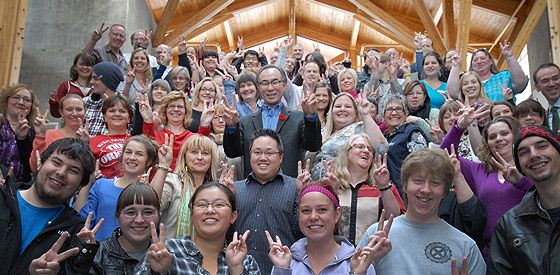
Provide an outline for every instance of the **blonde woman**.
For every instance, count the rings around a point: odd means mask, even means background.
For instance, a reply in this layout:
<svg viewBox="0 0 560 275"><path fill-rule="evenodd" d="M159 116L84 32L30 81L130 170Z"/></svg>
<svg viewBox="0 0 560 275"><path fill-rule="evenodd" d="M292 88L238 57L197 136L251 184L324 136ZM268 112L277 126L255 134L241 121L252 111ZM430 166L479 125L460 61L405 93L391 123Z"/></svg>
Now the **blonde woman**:
<svg viewBox="0 0 560 275"><path fill-rule="evenodd" d="M136 101L138 94L143 94L151 82L152 78L152 72L149 61L149 55L147 51L141 48L138 48L132 52L129 64L128 70L125 77L125 83L124 87L120 85L119 88L123 87L122 91L122 95L130 100L133 105Z"/></svg>
<svg viewBox="0 0 560 275"><path fill-rule="evenodd" d="M190 131L196 133L201 122L201 116L205 106L213 106L219 98L221 100L222 94L218 86L210 77L206 77L201 80L195 87L192 96L192 120L190 125L188 128Z"/></svg>

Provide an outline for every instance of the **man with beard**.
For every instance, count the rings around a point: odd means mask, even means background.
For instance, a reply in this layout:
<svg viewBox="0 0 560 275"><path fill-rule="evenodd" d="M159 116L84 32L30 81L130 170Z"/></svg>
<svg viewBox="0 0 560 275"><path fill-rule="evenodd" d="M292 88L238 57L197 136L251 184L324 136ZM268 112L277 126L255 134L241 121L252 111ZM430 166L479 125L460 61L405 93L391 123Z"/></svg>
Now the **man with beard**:
<svg viewBox="0 0 560 275"><path fill-rule="evenodd" d="M488 274L560 274L560 230L559 226L560 216L560 142L557 135L548 128L540 126L529 126L520 130L515 137L514 144L514 155L516 168L534 182L534 187L529 191L518 205L504 214L497 224L490 243L490 257L488 269ZM515 167L504 167L506 172L510 169L516 169Z"/></svg>
<svg viewBox="0 0 560 275"><path fill-rule="evenodd" d="M80 274L89 270L89 264L93 259L97 249L93 241L89 243L81 240L90 238L93 240L92 232L76 212L68 205L68 201L80 188L88 183L95 166L95 161L88 144L77 138L63 138L54 142L46 149L41 158L42 162L34 179L28 184L15 182L12 177L4 178L0 176L0 229L2 237L0 259L0 274L23 274L49 271L53 272L61 268L61 272L67 274Z"/></svg>

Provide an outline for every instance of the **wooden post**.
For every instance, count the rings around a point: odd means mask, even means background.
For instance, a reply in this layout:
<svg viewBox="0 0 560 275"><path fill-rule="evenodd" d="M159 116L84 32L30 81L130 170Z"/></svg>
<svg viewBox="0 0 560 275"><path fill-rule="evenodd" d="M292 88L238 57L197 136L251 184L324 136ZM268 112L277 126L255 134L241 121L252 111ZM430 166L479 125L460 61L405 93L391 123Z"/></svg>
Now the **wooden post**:
<svg viewBox="0 0 560 275"><path fill-rule="evenodd" d="M466 60L468 47L470 28L470 23L472 4L472 0L461 0L460 5L459 16L457 26L457 36L456 49L462 50L462 54L461 58L462 62L462 69L464 72L467 68L467 64Z"/></svg>
<svg viewBox="0 0 560 275"><path fill-rule="evenodd" d="M17 84L19 80L19 75L24 42L25 26L28 10L28 0L2 0L0 3L0 14L1 18L0 33L0 61L0 87L5 87L9 85Z"/></svg>
<svg viewBox="0 0 560 275"><path fill-rule="evenodd" d="M551 46L553 62L556 64L560 64L560 2L557 0L548 0L548 10L549 24L551 40Z"/></svg>
<svg viewBox="0 0 560 275"><path fill-rule="evenodd" d="M166 5L163 13L157 25L153 40L152 41L152 45L156 46L160 44L163 40L167 31L170 22L171 22L179 0L169 0Z"/></svg>
<svg viewBox="0 0 560 275"><path fill-rule="evenodd" d="M356 52L356 46L361 24L359 20L354 19L354 27L351 36L350 46L349 49L349 54L352 61L352 66L356 71L357 67L357 60L358 60Z"/></svg>
<svg viewBox="0 0 560 275"><path fill-rule="evenodd" d="M457 29L455 25L454 18L454 13L453 0L444 0L442 4L443 12L443 23L444 43L448 50L449 49L454 47L456 42Z"/></svg>

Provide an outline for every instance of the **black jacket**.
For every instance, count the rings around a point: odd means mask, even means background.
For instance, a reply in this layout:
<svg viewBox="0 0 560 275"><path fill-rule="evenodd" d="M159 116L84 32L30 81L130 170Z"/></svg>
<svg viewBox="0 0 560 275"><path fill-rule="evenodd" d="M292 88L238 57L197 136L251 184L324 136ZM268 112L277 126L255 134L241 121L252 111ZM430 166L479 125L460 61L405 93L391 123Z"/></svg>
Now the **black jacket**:
<svg viewBox="0 0 560 275"><path fill-rule="evenodd" d="M93 265L90 274L132 274L135 267L139 262L137 259L133 258L126 253L118 242L118 239L122 234L119 227L113 233L111 237L100 242L100 248L95 256Z"/></svg>
<svg viewBox="0 0 560 275"><path fill-rule="evenodd" d="M532 188L525 196L519 204L503 215L496 225L495 230L490 243L490 259L488 263L488 274L536 274L545 275L560 274L560 222L554 223L546 211L538 203L538 192Z"/></svg>
<svg viewBox="0 0 560 275"><path fill-rule="evenodd" d="M40 257L51 248L60 236L62 232L67 231L70 235L62 247L59 252L62 252L74 247L79 247L80 251L78 254L61 263L59 274L87 274L91 262L97 250L97 245L86 244L79 239L76 235L84 226L84 222L75 210L67 205L59 217L45 227L30 243L20 256L19 251L21 244L21 224L20 213L16 193L18 188L25 189L24 184L16 184L11 178L7 178L6 185L0 188L0 274L28 274L28 268L33 260Z"/></svg>
<svg viewBox="0 0 560 275"><path fill-rule="evenodd" d="M458 203L455 191L450 191L448 195L445 196L440 205L438 216L457 229L466 234L475 241L481 252L484 247L483 231L486 225L487 218L487 214L485 206L482 203L474 194L470 199L461 204Z"/></svg>

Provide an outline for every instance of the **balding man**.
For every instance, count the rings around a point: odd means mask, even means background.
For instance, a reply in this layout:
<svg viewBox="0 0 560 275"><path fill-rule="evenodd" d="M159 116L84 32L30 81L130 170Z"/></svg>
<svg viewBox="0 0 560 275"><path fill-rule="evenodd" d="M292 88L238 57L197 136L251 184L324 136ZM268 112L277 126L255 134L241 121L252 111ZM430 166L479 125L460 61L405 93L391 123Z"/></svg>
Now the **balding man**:
<svg viewBox="0 0 560 275"><path fill-rule="evenodd" d="M91 54L96 58L96 63L103 62L111 62L117 65L123 73L128 69L128 63L121 50L126 40L126 30L124 26L120 24L114 24L109 27L105 27L104 22L100 28L94 31L88 43L82 51ZM108 34L109 42L104 46L96 46L97 42L101 39L103 35L109 29L109 36Z"/></svg>

